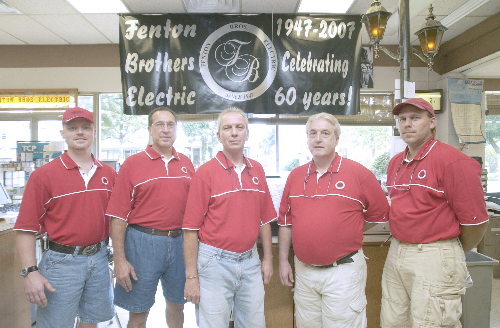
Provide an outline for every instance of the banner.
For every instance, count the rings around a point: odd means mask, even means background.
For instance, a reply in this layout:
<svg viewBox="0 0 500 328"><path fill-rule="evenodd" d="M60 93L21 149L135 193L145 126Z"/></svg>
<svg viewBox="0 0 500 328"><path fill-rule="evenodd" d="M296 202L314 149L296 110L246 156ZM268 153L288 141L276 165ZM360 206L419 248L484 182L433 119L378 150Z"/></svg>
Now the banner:
<svg viewBox="0 0 500 328"><path fill-rule="evenodd" d="M270 14L239 15L203 14L167 14L163 15L120 15L120 62L125 114L143 115L158 106L166 106L179 113L217 113L230 106L239 107L248 113L263 114L293 114L308 115L324 111L336 115L355 115L359 104L361 29L361 15L337 15L333 16Z"/></svg>

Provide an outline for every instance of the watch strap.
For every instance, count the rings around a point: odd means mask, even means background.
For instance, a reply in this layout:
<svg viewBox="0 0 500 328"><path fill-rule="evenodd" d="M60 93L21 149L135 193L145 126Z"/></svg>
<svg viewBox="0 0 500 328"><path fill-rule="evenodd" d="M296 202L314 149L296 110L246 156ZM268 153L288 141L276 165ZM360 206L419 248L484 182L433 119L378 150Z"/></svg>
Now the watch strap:
<svg viewBox="0 0 500 328"><path fill-rule="evenodd" d="M35 265L36 266L27 267L22 269L21 271L21 275L25 277L31 272L36 271L38 271L38 267Z"/></svg>

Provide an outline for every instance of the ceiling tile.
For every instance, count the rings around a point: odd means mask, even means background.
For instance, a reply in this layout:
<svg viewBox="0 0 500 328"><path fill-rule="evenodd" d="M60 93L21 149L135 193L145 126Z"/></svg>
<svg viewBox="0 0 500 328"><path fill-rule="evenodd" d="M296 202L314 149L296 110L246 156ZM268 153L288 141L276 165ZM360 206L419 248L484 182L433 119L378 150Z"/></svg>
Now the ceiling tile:
<svg viewBox="0 0 500 328"><path fill-rule="evenodd" d="M119 41L119 19L118 15L114 14L84 14L83 16L98 30L112 42L117 44Z"/></svg>
<svg viewBox="0 0 500 328"><path fill-rule="evenodd" d="M28 15L33 14L74 14L78 13L67 1L63 0L24 0L3 0L7 3L13 7Z"/></svg>
<svg viewBox="0 0 500 328"><path fill-rule="evenodd" d="M0 30L0 45L26 45L26 43L21 40L20 40L5 32Z"/></svg>
<svg viewBox="0 0 500 328"><path fill-rule="evenodd" d="M33 18L48 29L62 38L69 41L72 44L98 44L111 43L111 41L102 34L80 14L74 15L32 15Z"/></svg>
<svg viewBox="0 0 500 328"><path fill-rule="evenodd" d="M0 21L0 29L17 38L29 44L67 44L69 43L40 24L27 15L2 15Z"/></svg>
<svg viewBox="0 0 500 328"><path fill-rule="evenodd" d="M170 0L166 1L162 0L122 0L132 13L141 14L156 13L160 14L173 13L186 13L184 5L182 0Z"/></svg>

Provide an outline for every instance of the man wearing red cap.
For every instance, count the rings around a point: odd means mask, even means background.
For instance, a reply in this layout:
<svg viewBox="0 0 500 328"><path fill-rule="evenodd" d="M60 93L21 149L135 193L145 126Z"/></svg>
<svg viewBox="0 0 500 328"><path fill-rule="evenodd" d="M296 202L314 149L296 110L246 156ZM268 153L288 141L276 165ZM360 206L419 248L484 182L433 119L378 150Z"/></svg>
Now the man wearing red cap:
<svg viewBox="0 0 500 328"><path fill-rule="evenodd" d="M382 328L427 327L461 327L459 320L462 312L461 297L465 292L465 285L468 274L465 261L465 254L477 245L483 236L487 227L488 215L486 210L481 180L481 168L478 162L454 148L435 139L436 118L431 104L421 98L413 98L395 106L392 112L398 116L400 135L407 145L403 152L393 157L389 163L387 177L387 187L391 200L391 207L389 215L389 226L393 238L385 264L382 280L382 295L381 324Z"/></svg>
<svg viewBox="0 0 500 328"><path fill-rule="evenodd" d="M97 328L97 323L112 319L115 313L112 301L111 279L109 270L107 245L109 232L109 219L104 215L115 179L116 173L111 167L95 159L91 153L91 147L96 133L92 112L77 107L68 109L63 115L63 126L61 134L67 144L68 149L59 157L34 171L30 176L25 189L17 221L15 225L17 250L23 267L21 274L24 278L26 295L29 302L38 305L36 323L37 327L73 327L77 311L80 319L78 328ZM48 247L37 266L35 251L36 232L47 233L49 238Z"/></svg>

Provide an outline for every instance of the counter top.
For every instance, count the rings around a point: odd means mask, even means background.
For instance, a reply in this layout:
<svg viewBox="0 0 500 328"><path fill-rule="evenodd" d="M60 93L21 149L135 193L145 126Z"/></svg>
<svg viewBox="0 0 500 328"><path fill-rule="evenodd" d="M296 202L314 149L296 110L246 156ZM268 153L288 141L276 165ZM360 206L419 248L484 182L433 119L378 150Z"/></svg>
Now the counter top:
<svg viewBox="0 0 500 328"><path fill-rule="evenodd" d="M0 232L10 229L14 227L14 223L7 223L3 224L0 224Z"/></svg>

